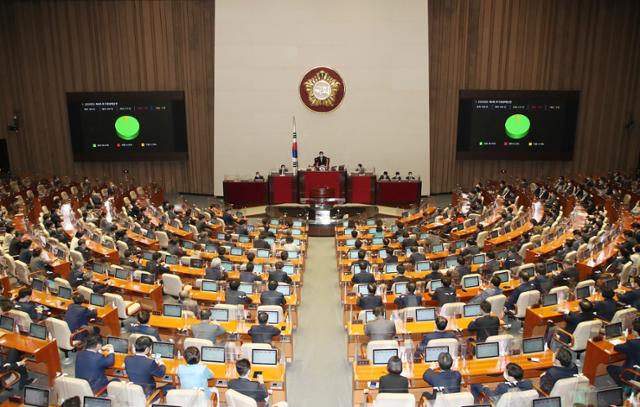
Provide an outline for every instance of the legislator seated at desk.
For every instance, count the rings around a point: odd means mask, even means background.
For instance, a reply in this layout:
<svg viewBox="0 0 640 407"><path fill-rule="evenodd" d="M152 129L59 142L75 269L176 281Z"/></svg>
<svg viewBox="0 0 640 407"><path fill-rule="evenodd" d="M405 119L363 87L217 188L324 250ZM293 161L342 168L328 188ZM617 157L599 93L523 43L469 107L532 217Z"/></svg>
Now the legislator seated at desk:
<svg viewBox="0 0 640 407"><path fill-rule="evenodd" d="M500 384L493 390L492 390L485 386L478 384L471 384L471 391L476 401L480 401L480 397L481 395L495 404L497 404L501 396L507 392L518 391L526 391L534 389L532 382L529 380L523 380L524 376L524 370L519 364L513 363L508 363L504 372L504 376L505 382Z"/></svg>
<svg viewBox="0 0 640 407"><path fill-rule="evenodd" d="M409 382L407 378L401 375L403 369L402 360L397 356L392 356L387 363L387 368L388 374L380 377L379 382L380 383L379 388L380 393L408 393Z"/></svg>
<svg viewBox="0 0 640 407"><path fill-rule="evenodd" d="M622 366L611 365L607 366L607 372L616 383L619 386L626 386L622 379L625 376L629 381L629 375L623 371L626 369L636 369L636 365L640 365L640 318L636 318L633 323L633 330L636 336L636 339L628 339L623 343L614 346L614 350L623 354L625 358Z"/></svg>
<svg viewBox="0 0 640 407"><path fill-rule="evenodd" d="M328 168L330 164L330 158L323 155L325 154L321 151L320 151L317 157L314 158L314 160L313 167L317 169L322 168Z"/></svg>
<svg viewBox="0 0 640 407"><path fill-rule="evenodd" d="M462 377L459 371L451 369L453 365L453 357L448 353L442 352L438 357L438 367L441 369L437 372L431 369L426 370L423 375L423 380L434 388L434 393L424 392L422 396L430 400L435 400L438 391L445 393L456 393L460 391Z"/></svg>

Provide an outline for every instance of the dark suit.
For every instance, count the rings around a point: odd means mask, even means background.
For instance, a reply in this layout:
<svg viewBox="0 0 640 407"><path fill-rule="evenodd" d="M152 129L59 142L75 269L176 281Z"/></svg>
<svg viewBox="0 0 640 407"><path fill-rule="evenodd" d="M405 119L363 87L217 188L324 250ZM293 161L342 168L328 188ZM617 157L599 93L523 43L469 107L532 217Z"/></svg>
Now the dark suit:
<svg viewBox="0 0 640 407"><path fill-rule="evenodd" d="M404 282L410 282L411 280L411 279L403 275L398 275L392 279L392 284Z"/></svg>
<svg viewBox="0 0 640 407"><path fill-rule="evenodd" d="M617 310L617 302L612 299L605 299L605 300L594 303L594 311L597 316L608 321L611 321L613 317Z"/></svg>
<svg viewBox="0 0 640 407"><path fill-rule="evenodd" d="M114 353L111 353L105 356L100 353L91 351L84 350L77 353L75 368L75 377L88 381L94 393L107 385L109 381L105 374L105 370L113 365L115 360Z"/></svg>
<svg viewBox="0 0 640 407"><path fill-rule="evenodd" d="M221 326L217 324L206 321L201 322L191 326L192 334L194 338L211 340L213 343L217 343L217 338L221 336L226 334L226 330Z"/></svg>
<svg viewBox="0 0 640 407"><path fill-rule="evenodd" d="M443 275L438 271L432 271L427 275L425 279L427 282L431 280L437 280L442 279Z"/></svg>
<svg viewBox="0 0 640 407"><path fill-rule="evenodd" d="M500 320L498 317L490 315L485 315L477 318L469 324L468 329L470 331L474 331L476 334L477 342L484 342L488 336L498 335L499 331L500 324Z"/></svg>
<svg viewBox="0 0 640 407"><path fill-rule="evenodd" d="M387 255L386 259L385 257L384 260L384 264L393 263L398 263L398 257L395 255Z"/></svg>
<svg viewBox="0 0 640 407"><path fill-rule="evenodd" d="M513 383L509 382L501 383L492 391L487 387L480 384L471 384L471 392L477 400L479 394L484 393L495 402L505 393L516 390L523 391L532 390L534 389L531 381L527 380L517 382Z"/></svg>
<svg viewBox="0 0 640 407"><path fill-rule="evenodd" d="M353 276L352 281L355 284L364 284L375 283L375 278L373 274L368 272L358 272Z"/></svg>
<svg viewBox="0 0 640 407"><path fill-rule="evenodd" d="M227 290L225 293L225 303L233 305L246 304L250 304L252 299L243 292L236 290Z"/></svg>
<svg viewBox="0 0 640 407"><path fill-rule="evenodd" d="M635 290L627 292L623 294L618 294L618 300L623 303L629 305L630 305L637 309L640 307L640 289L635 289Z"/></svg>
<svg viewBox="0 0 640 407"><path fill-rule="evenodd" d="M287 273L281 270L275 269L277 270L270 271L268 275L268 280L271 281L283 282L284 283L291 284L292 282L291 278L287 275Z"/></svg>
<svg viewBox="0 0 640 407"><path fill-rule="evenodd" d="M257 249L266 249L270 250L271 248L270 244L266 241L262 239L255 239L253 242L253 247Z"/></svg>
<svg viewBox="0 0 640 407"><path fill-rule="evenodd" d="M146 336L155 337L158 341L160 340L160 336L158 331L157 328L152 327L148 325L134 324L128 328L129 333L141 334Z"/></svg>
<svg viewBox="0 0 640 407"><path fill-rule="evenodd" d="M540 388L547 393L550 393L555 383L559 380L564 378L568 378L578 374L578 370L576 364L572 364L568 367L558 366L554 366L550 368L541 376L540 381Z"/></svg>
<svg viewBox="0 0 640 407"><path fill-rule="evenodd" d="M248 333L251 338L253 343L264 343L271 344L273 337L280 335L280 330L275 327L271 325L254 325L249 329Z"/></svg>
<svg viewBox="0 0 640 407"><path fill-rule="evenodd" d="M444 304L456 302L457 297L455 288L449 287L445 287L443 286L436 289L432 296L436 300L437 300L440 306L444 305Z"/></svg>
<svg viewBox="0 0 640 407"><path fill-rule="evenodd" d="M408 307L417 307L421 305L422 301L422 296L415 294L409 294L409 293L396 298L394 302L398 307L400 309Z"/></svg>
<svg viewBox="0 0 640 407"><path fill-rule="evenodd" d="M324 156L319 156L314 158L314 167L326 166L329 164L329 160L328 157Z"/></svg>
<svg viewBox="0 0 640 407"><path fill-rule="evenodd" d="M573 334L578 324L585 321L589 321L595 319L595 315L592 313L574 312L576 313L572 312L564 316L564 320L566 321L566 325L564 329L565 330L570 333Z"/></svg>
<svg viewBox="0 0 640 407"><path fill-rule="evenodd" d="M260 298L261 305L282 305L282 306L286 305L286 299L284 295L280 292L273 290L269 290L261 293Z"/></svg>
<svg viewBox="0 0 640 407"><path fill-rule="evenodd" d="M378 306L383 306L382 298L380 296L369 294L361 296L358 301L358 305L361 309L366 310L371 310Z"/></svg>
<svg viewBox="0 0 640 407"><path fill-rule="evenodd" d="M242 271L239 275L239 280L242 282L251 283L259 281L261 281L261 277L257 275L252 272Z"/></svg>
<svg viewBox="0 0 640 407"><path fill-rule="evenodd" d="M204 278L210 280L218 281L219 280L226 280L227 276L225 271L218 267L210 267L205 270L205 274Z"/></svg>
<svg viewBox="0 0 640 407"><path fill-rule="evenodd" d="M576 281L577 281L579 277L579 273L576 267L569 267L564 270L554 277L554 282L559 283L568 282L569 280Z"/></svg>
<svg viewBox="0 0 640 407"><path fill-rule="evenodd" d="M620 380L619 376L622 370L628 368L633 368L634 365L640 364L640 339L633 339L625 342L614 347L614 350L625 354L626 358L622 366L611 365L607 366L607 372L620 387L626 385Z"/></svg>
<svg viewBox="0 0 640 407"><path fill-rule="evenodd" d="M125 368L129 381L139 385L143 388L144 392L148 397L156 388L154 377L164 377L166 370L166 366L157 364L154 360L144 356L138 355L132 355L125 358Z"/></svg>
<svg viewBox="0 0 640 407"><path fill-rule="evenodd" d="M544 275L537 275L534 279L533 283L535 288L536 289L542 293L540 294L544 294L548 293L553 286L553 282L548 276Z"/></svg>
<svg viewBox="0 0 640 407"><path fill-rule="evenodd" d="M420 261L425 261L426 259L426 257L421 253L412 253L409 259L412 264L414 264Z"/></svg>
<svg viewBox="0 0 640 407"><path fill-rule="evenodd" d="M256 382L253 382L245 378L239 378L235 379L229 380L228 385L229 388L238 392L244 395L252 398L258 402L265 402L265 399L269 396L265 386Z"/></svg>
<svg viewBox="0 0 640 407"><path fill-rule="evenodd" d="M444 393L455 393L460 392L461 374L457 371L446 371L436 372L431 369L429 369L423 373L423 380L433 387L439 387L444 388ZM435 399L436 391L431 394L425 391L422 395L431 400Z"/></svg>
<svg viewBox="0 0 640 407"><path fill-rule="evenodd" d="M471 270L469 266L465 265L458 265L455 267L455 271L457 272L459 280L460 279L462 279L462 277L466 275L471 273Z"/></svg>
<svg viewBox="0 0 640 407"><path fill-rule="evenodd" d="M441 339L456 338L455 332L451 331L434 331L436 332L431 332L424 335L416 351L416 356L423 354L428 345L431 340L437 339Z"/></svg>
<svg viewBox="0 0 640 407"><path fill-rule="evenodd" d="M88 325L90 319L96 318L97 314L97 310L91 310L79 304L71 304L68 308L65 316L65 320L68 324L69 328L72 333L76 331L82 327Z"/></svg>
<svg viewBox="0 0 640 407"><path fill-rule="evenodd" d="M505 306L509 309L514 309L519 297L521 293L535 289L534 284L529 281L521 284L514 289L512 293L507 300Z"/></svg>
<svg viewBox="0 0 640 407"><path fill-rule="evenodd" d="M417 246L417 242L415 239L411 238L407 238L403 240L401 244L402 248L405 249L412 247Z"/></svg>
<svg viewBox="0 0 640 407"><path fill-rule="evenodd" d="M34 303L30 302L21 302L19 301L15 303L14 308L21 311L25 312L29 315L32 320L36 321L42 319L43 315L36 310L36 306Z"/></svg>
<svg viewBox="0 0 640 407"><path fill-rule="evenodd" d="M379 393L408 393L408 379L400 374L394 374L390 373L379 378Z"/></svg>

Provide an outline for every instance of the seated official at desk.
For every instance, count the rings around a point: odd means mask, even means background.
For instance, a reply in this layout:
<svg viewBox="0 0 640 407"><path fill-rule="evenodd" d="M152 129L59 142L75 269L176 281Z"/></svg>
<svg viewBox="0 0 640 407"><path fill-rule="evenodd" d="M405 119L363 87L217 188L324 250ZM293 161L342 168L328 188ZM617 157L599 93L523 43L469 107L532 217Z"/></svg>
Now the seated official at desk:
<svg viewBox="0 0 640 407"><path fill-rule="evenodd" d="M378 181L391 181L391 179L387 171L384 171L380 176L378 179Z"/></svg>
<svg viewBox="0 0 640 407"><path fill-rule="evenodd" d="M366 323L365 328L365 335L369 337L370 340L391 340L396 334L396 329L395 324L393 321L385 319L385 309L383 306L379 306L374 309L375 319Z"/></svg>
<svg viewBox="0 0 640 407"><path fill-rule="evenodd" d="M493 276L490 280L491 285L483 290L469 301L469 304L480 304L485 301L489 297L502 294L502 291L500 287L501 281L499 277Z"/></svg>
<svg viewBox="0 0 640 407"><path fill-rule="evenodd" d="M216 343L220 337L224 336L228 332L226 332L225 328L217 324L210 320L211 316L211 311L208 309L202 309L199 314L200 322L191 326L192 336L199 339L206 339Z"/></svg>
<svg viewBox="0 0 640 407"><path fill-rule="evenodd" d="M313 165L315 168L324 167L326 167L325 168L329 166L330 159L328 157L324 156L324 152L320 151L318 156L314 158L314 162Z"/></svg>
<svg viewBox="0 0 640 407"><path fill-rule="evenodd" d="M411 171L409 171L405 179L408 180L416 180L416 178Z"/></svg>
<svg viewBox="0 0 640 407"><path fill-rule="evenodd" d="M536 290L540 291L541 295L547 294L552 288L554 283L552 278L547 275L546 267L544 263L536 263L535 268L536 275L534 278L533 285Z"/></svg>
<svg viewBox="0 0 640 407"><path fill-rule="evenodd" d="M81 328L87 326L91 320L97 317L97 309L90 309L82 305L85 300L82 294L75 294L73 297L73 304L69 305L64 318L68 325L71 332L75 332ZM78 338L79 339L83 339L84 335Z"/></svg>
<svg viewBox="0 0 640 407"><path fill-rule="evenodd" d="M251 298L246 295L246 293L239 291L240 283L238 280L234 280L229 283L228 288L225 293L225 303L233 305L247 304L251 304Z"/></svg>
<svg viewBox="0 0 640 407"><path fill-rule="evenodd" d="M394 302L399 309L410 307L417 307L421 305L422 301L422 296L418 294L415 294L416 284L411 282L406 285L407 293L403 294L395 299Z"/></svg>
<svg viewBox="0 0 640 407"><path fill-rule="evenodd" d="M135 354L127 356L124 360L126 373L130 382L140 385L143 389L147 398L156 390L157 386L154 378L163 378L166 372L166 367L160 358L154 359L150 357L151 352L152 342L151 338L146 336L142 336L137 338L134 346ZM166 384L161 388L165 394L172 386Z"/></svg>
<svg viewBox="0 0 640 407"><path fill-rule="evenodd" d="M107 345L103 346L103 340L101 336L96 334L92 334L86 337L85 348L77 353L75 367L75 376L88 382L94 394L109 384L109 380L105 374L105 370L113 366L115 359L113 345ZM107 356L101 353L107 351Z"/></svg>
<svg viewBox="0 0 640 407"><path fill-rule="evenodd" d="M480 271L483 277L487 278L492 275L492 273L500 269L500 262L496 258L495 252L490 252L486 254L487 260L485 264L481 266Z"/></svg>
<svg viewBox="0 0 640 407"><path fill-rule="evenodd" d="M264 181L264 178L257 170L254 177L254 181Z"/></svg>
<svg viewBox="0 0 640 407"><path fill-rule="evenodd" d="M397 272L398 275L393 278L392 280L392 284L403 282L409 282L412 280L411 279L405 276L405 269L403 265L402 264L398 264L396 268Z"/></svg>
<svg viewBox="0 0 640 407"><path fill-rule="evenodd" d="M470 266L466 264L465 258L462 256L458 256L456 260L457 264L454 269L452 275L455 276L455 280L459 282L465 275L471 274L471 270Z"/></svg>
<svg viewBox="0 0 640 407"><path fill-rule="evenodd" d="M32 289L26 287L19 290L17 302L14 304L14 308L21 311L26 312L33 321L37 321L41 320L45 317L42 313L42 307L36 304L31 301Z"/></svg>
<svg viewBox="0 0 640 407"><path fill-rule="evenodd" d="M177 372L180 382L180 389L202 389L204 392L207 399L211 398L212 389L208 385L208 381L214 378L212 371L205 365L200 364L200 351L195 347L187 347L184 352L184 357L186 364L178 365Z"/></svg>
<svg viewBox="0 0 640 407"><path fill-rule="evenodd" d="M480 306L483 315L477 318L468 325L468 330L475 333L477 342L484 342L488 336L498 335L500 326L500 319L496 316L491 314L491 305L488 301L483 301Z"/></svg>
<svg viewBox="0 0 640 407"><path fill-rule="evenodd" d="M558 380L571 377L578 374L578 368L573 362L571 352L565 348L560 348L554 356L553 362L553 366L540 376L540 387L545 393L550 394L554 385Z"/></svg>
<svg viewBox="0 0 640 407"><path fill-rule="evenodd" d="M382 298L376 294L377 286L373 283L369 283L367 286L368 294L362 295L358 300L358 306L363 310L371 310L379 306L382 306L383 304Z"/></svg>
<svg viewBox="0 0 640 407"><path fill-rule="evenodd" d="M434 388L433 394L426 391L421 395L429 400L434 400L438 392L451 393L455 393L460 392L461 379L461 375L459 371L450 370L453 364L453 359L451 354L442 352L438 358L439 372L435 371L430 368L423 373L423 380Z"/></svg>
<svg viewBox="0 0 640 407"><path fill-rule="evenodd" d="M493 391L487 387L480 384L472 384L470 390L477 402L480 395L483 394L490 398L494 404L497 404L501 396L505 393L515 391L525 391L534 389L532 382L529 380L523 380L524 374L522 367L515 363L508 363L503 374L505 381L504 383L500 383Z"/></svg>
<svg viewBox="0 0 640 407"><path fill-rule="evenodd" d="M396 171L394 176L392 178L393 181L401 181L402 179L402 177L399 171Z"/></svg>
<svg viewBox="0 0 640 407"><path fill-rule="evenodd" d="M582 299L579 303L580 312L567 312L564 316L564 320L566 323L564 330L572 334L573 334L579 323L586 321L590 321L596 318L594 314L593 304L588 299Z"/></svg>
<svg viewBox="0 0 640 407"><path fill-rule="evenodd" d="M616 312L618 307L618 303L614 300L615 293L612 289L604 286L601 290L602 296L604 300L595 302L593 305L593 309L595 313L598 317L607 321L611 321Z"/></svg>
<svg viewBox="0 0 640 407"><path fill-rule="evenodd" d="M633 330L636 337L633 339L628 339L625 343L619 344L614 347L614 350L625 355L625 359L622 366L610 365L607 366L607 372L615 382L617 385L622 387L626 385L621 379L620 376L624 369L634 369L634 366L640 365L640 318L636 318L633 322ZM635 377L634 380L638 380Z"/></svg>
<svg viewBox="0 0 640 407"><path fill-rule="evenodd" d="M274 326L268 324L269 315L265 312L259 312L257 317L258 325L254 325L249 329L248 334L251 338L253 343L259 343L272 344L273 338L279 336L281 331Z"/></svg>
<svg viewBox="0 0 640 407"><path fill-rule="evenodd" d="M415 357L424 356L424 352L428 345L431 340L439 339L443 339L456 338L455 332L451 331L446 331L448 320L442 316L437 316L435 322L436 327L437 331L426 333L423 337L416 351Z"/></svg>
<svg viewBox="0 0 640 407"><path fill-rule="evenodd" d="M352 278L352 282L355 284L375 284L375 277L372 273L367 271L367 263L356 263L359 270Z"/></svg>
<svg viewBox="0 0 640 407"><path fill-rule="evenodd" d="M273 281L280 282L288 284L292 284L292 280L288 274L283 270L284 264L282 261L277 261L275 264L275 269L270 271L269 270L268 279L269 281ZM282 252L285 253L287 252Z"/></svg>
<svg viewBox="0 0 640 407"><path fill-rule="evenodd" d="M413 264L414 265L418 262L425 261L426 259L425 255L424 254L419 252L418 249L417 245L415 245L410 247L411 253L409 257L409 262Z"/></svg>
<svg viewBox="0 0 640 407"><path fill-rule="evenodd" d="M248 263L241 266L241 270L239 276L240 282L252 283L261 281L261 277L253 273L254 268L254 264L252 263Z"/></svg>
<svg viewBox="0 0 640 407"><path fill-rule="evenodd" d="M227 273L222 269L221 264L221 260L217 257L212 259L209 265L205 271L204 279L216 281L225 280L227 279Z"/></svg>
<svg viewBox="0 0 640 407"><path fill-rule="evenodd" d="M438 303L440 307L448 303L452 303L457 301L457 296L455 288L451 287L452 282L450 277L445 276L441 279L442 285L441 287L438 287L432 295L432 296Z"/></svg>
<svg viewBox="0 0 640 407"><path fill-rule="evenodd" d="M534 285L528 280L530 280L529 276L526 272L522 271L519 275L520 281L520 285L515 288L505 303L505 307L510 310L514 310L519 297L523 292L529 291L535 289Z"/></svg>
<svg viewBox="0 0 640 407"><path fill-rule="evenodd" d="M127 330L130 334L134 333L139 334L155 337L158 341L161 340L158 329L149 325L150 315L148 311L144 310L140 310L137 315L135 320L130 319L125 322L125 326ZM137 323L135 322L137 319Z"/></svg>
<svg viewBox="0 0 640 407"><path fill-rule="evenodd" d="M640 309L640 277L636 276L631 279L631 286L632 290L627 292L618 291L618 301L624 304L630 305L636 309Z"/></svg>
<svg viewBox="0 0 640 407"><path fill-rule="evenodd" d="M436 280L440 280L444 277L442 273L439 271L439 267L440 267L438 262L434 262L432 263L431 264L431 271L425 278L425 283L428 283L429 281Z"/></svg>
<svg viewBox="0 0 640 407"><path fill-rule="evenodd" d="M285 295L277 290L279 283L274 280L270 280L267 285L269 290L263 291L260 295L260 305L279 305L284 307L286 304L286 300Z"/></svg>
<svg viewBox="0 0 640 407"><path fill-rule="evenodd" d="M236 364L236 371L239 377L238 379L229 380L228 385L229 389L236 391L246 396L253 398L260 406L264 406L267 398L268 394L263 377L261 374L257 376L257 382L252 382L249 378L249 374L251 370L251 363L246 359L239 359Z"/></svg>
<svg viewBox="0 0 640 407"><path fill-rule="evenodd" d="M401 359L397 356L394 356L388 359L387 368L388 374L380 377L379 382L379 393L408 393L408 379L401 375L403 368Z"/></svg>

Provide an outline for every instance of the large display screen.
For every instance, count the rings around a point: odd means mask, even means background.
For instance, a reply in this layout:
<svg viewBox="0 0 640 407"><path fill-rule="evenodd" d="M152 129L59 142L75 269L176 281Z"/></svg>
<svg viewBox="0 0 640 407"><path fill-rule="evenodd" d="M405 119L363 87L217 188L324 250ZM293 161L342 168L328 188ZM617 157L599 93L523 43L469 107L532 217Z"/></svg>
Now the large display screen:
<svg viewBox="0 0 640 407"><path fill-rule="evenodd" d="M152 91L148 92L71 93L67 93L67 101L71 139L74 161L129 161L152 160L186 160L188 156L184 91Z"/></svg>
<svg viewBox="0 0 640 407"><path fill-rule="evenodd" d="M579 96L579 91L529 91L460 90L457 143L457 159L539 160L572 160L576 130Z"/></svg>

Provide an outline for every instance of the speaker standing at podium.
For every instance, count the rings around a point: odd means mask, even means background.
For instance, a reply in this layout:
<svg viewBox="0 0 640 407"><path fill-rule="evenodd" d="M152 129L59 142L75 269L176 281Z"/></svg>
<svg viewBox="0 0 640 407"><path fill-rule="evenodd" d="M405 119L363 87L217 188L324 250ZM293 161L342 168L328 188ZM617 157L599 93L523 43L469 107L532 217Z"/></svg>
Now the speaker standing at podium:
<svg viewBox="0 0 640 407"><path fill-rule="evenodd" d="M323 167L328 168L330 160L328 157L324 156L324 152L320 151L319 156L315 157L313 167L318 168Z"/></svg>

